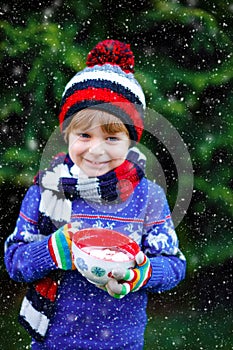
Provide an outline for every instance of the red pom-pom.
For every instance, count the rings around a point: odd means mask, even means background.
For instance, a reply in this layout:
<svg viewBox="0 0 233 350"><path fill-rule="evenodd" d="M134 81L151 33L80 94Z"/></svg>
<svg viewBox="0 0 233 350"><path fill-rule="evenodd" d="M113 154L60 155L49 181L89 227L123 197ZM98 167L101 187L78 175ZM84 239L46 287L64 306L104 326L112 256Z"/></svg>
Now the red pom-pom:
<svg viewBox="0 0 233 350"><path fill-rule="evenodd" d="M117 40L105 40L98 43L89 53L87 57L87 61L86 63L88 67L92 67L95 65L102 65L107 64L118 65L121 69L127 73L134 73L134 56L129 44L126 44Z"/></svg>

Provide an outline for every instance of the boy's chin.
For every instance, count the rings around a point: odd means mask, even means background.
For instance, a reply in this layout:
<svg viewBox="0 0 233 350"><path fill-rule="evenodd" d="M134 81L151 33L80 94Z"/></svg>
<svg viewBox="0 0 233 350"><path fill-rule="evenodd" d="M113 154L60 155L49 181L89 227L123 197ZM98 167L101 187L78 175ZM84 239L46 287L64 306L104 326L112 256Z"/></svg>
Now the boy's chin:
<svg viewBox="0 0 233 350"><path fill-rule="evenodd" d="M93 169L81 168L81 172L80 175L81 177L83 173L84 176L91 177L97 177L105 174L111 170L112 169L110 169L106 167L98 169Z"/></svg>
<svg viewBox="0 0 233 350"><path fill-rule="evenodd" d="M92 165L86 164L84 161L83 163L79 165L82 174L83 172L84 176L91 177L98 177L102 175L104 175L113 170L123 163L124 161L124 159L119 161L111 163L112 162L106 162L106 164L98 165L99 164Z"/></svg>

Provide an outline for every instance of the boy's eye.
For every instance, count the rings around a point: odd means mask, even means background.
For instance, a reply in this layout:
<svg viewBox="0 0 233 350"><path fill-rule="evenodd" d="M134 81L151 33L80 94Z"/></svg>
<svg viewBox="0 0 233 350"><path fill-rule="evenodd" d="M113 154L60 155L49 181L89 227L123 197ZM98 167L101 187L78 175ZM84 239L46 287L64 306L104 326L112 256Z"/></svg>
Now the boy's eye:
<svg viewBox="0 0 233 350"><path fill-rule="evenodd" d="M91 136L89 134L85 133L82 133L78 134L78 137L83 138L88 138Z"/></svg>
<svg viewBox="0 0 233 350"><path fill-rule="evenodd" d="M111 141L112 142L120 140L116 137L114 136L110 136L106 138L108 139L107 140Z"/></svg>

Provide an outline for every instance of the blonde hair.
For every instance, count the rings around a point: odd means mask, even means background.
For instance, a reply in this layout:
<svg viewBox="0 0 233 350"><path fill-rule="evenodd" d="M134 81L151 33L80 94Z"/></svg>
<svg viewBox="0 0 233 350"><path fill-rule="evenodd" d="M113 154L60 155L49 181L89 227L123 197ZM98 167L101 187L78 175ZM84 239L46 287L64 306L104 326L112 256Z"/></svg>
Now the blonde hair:
<svg viewBox="0 0 233 350"><path fill-rule="evenodd" d="M125 125L120 119L113 115L109 113L103 111L91 109L86 109L80 111L73 116L71 121L68 126L64 131L64 138L66 142L68 142L69 134L76 129L82 129L87 130L91 128L93 124L93 122L101 127L102 131L113 135L119 132L125 132L129 139L129 133Z"/></svg>

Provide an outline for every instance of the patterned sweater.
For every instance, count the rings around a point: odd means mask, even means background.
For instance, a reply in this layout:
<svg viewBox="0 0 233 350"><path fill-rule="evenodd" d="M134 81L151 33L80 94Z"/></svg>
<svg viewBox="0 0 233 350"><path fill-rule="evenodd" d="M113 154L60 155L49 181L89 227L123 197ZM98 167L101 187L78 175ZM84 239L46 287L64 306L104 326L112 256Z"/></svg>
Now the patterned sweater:
<svg viewBox="0 0 233 350"><path fill-rule="evenodd" d="M40 324L31 324L35 329L40 328L40 333L45 333L44 326L47 322L48 329L43 341L32 339L32 349L73 349L89 349L93 350L126 349L139 350L143 349L143 340L147 319L146 312L148 292L156 293L172 289L185 277L186 262L184 256L179 249L177 236L172 221L168 204L163 190L157 185L143 178L130 197L124 202L112 205L89 202L80 198L72 201L70 213L70 222L78 222L80 229L91 227L100 227L114 229L129 236L139 243L140 247L150 258L152 266L152 276L147 285L137 292L130 293L122 299L114 299L105 292L89 282L76 270L63 272L61 281L58 287L57 297L54 303L55 307L51 315L50 322L46 317L46 312L40 314ZM5 245L5 262L7 270L11 278L19 282L27 282L31 284L58 271L50 255L48 247L48 240L50 236L57 228L56 218L52 217L53 197L50 193L51 211L46 213L41 198L41 190L38 185L34 185L29 188L22 203L15 230L8 238ZM30 301L24 300L21 312L23 318L25 307L31 316L32 323L36 318L36 310L31 306L35 304L39 307L40 297L37 292L31 296ZM59 203L62 214L64 211L64 202L62 198ZM46 220L47 215L53 220Z"/></svg>

